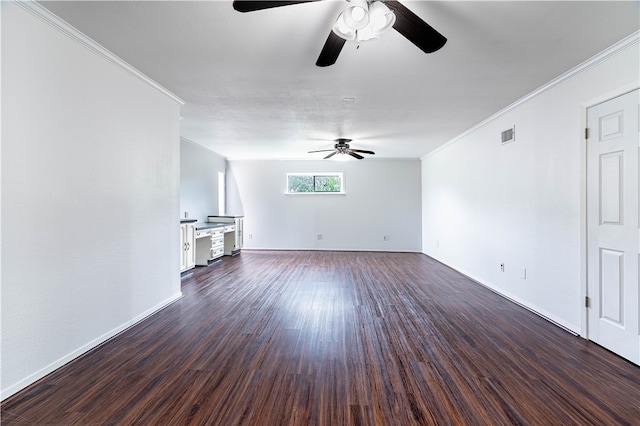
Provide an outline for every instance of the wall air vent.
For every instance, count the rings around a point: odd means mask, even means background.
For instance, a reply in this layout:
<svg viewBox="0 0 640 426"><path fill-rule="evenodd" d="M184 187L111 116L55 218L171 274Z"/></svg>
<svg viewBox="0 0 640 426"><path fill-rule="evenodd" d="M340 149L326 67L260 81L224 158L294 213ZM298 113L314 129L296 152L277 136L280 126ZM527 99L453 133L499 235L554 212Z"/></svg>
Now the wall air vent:
<svg viewBox="0 0 640 426"><path fill-rule="evenodd" d="M509 143L515 141L515 124L512 128L502 131L501 136L501 143L504 144Z"/></svg>

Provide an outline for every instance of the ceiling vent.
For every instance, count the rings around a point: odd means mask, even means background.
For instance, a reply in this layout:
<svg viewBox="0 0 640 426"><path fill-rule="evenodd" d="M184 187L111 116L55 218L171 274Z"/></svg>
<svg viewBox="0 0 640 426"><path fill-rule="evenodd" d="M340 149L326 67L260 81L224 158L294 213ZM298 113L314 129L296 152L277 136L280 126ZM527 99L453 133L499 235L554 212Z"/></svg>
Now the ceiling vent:
<svg viewBox="0 0 640 426"><path fill-rule="evenodd" d="M502 131L501 136L501 143L504 144L509 143L515 141L515 124L513 127L506 130Z"/></svg>

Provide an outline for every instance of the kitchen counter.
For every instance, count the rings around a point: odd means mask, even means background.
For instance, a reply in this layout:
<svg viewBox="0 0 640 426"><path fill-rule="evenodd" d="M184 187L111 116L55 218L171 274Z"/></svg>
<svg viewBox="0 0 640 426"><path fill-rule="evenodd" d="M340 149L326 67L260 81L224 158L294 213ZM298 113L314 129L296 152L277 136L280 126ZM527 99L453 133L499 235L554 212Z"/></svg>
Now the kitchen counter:
<svg viewBox="0 0 640 426"><path fill-rule="evenodd" d="M180 219L180 224L184 224L186 223L193 224L195 228L195 230L199 230L215 228L228 226L229 224L230 223L216 222L200 222L199 223L197 219Z"/></svg>
<svg viewBox="0 0 640 426"><path fill-rule="evenodd" d="M197 222L199 223L195 223L195 229L198 230L208 229L215 228L224 227L229 225L228 223L212 222Z"/></svg>

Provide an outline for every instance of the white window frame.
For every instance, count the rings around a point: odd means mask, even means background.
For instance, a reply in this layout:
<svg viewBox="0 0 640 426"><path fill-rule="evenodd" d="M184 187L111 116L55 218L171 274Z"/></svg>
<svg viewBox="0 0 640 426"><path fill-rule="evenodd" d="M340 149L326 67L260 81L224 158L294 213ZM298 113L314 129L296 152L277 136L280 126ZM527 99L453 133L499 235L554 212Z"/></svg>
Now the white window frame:
<svg viewBox="0 0 640 426"><path fill-rule="evenodd" d="M346 195L346 188L344 174L343 172L292 172L286 173L285 186L285 194L288 195ZM340 180L340 185L341 191L337 192L289 192L289 180L290 176L337 176Z"/></svg>
<svg viewBox="0 0 640 426"><path fill-rule="evenodd" d="M226 185L225 172L220 172L219 170L218 175L218 216L222 216L226 214Z"/></svg>

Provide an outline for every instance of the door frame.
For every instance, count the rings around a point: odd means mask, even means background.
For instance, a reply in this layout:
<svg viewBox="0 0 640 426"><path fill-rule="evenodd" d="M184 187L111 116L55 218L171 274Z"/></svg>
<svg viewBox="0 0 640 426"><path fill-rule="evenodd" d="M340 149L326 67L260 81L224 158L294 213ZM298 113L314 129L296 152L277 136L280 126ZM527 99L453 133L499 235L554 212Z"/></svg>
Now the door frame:
<svg viewBox="0 0 640 426"><path fill-rule="evenodd" d="M588 173L587 162L587 140L583 130L587 128L588 120L588 109L595 106L631 92L640 88L639 82L633 82L604 93L587 101L582 103L582 133L580 139L580 160L582 165L581 180L581 192L580 227L581 228L580 241L580 251L581 255L580 268L580 276L581 288L580 292L581 320L580 336L585 339L589 340L589 332L588 309L585 303L588 292L588 233L587 210L588 206L587 187L587 177Z"/></svg>

